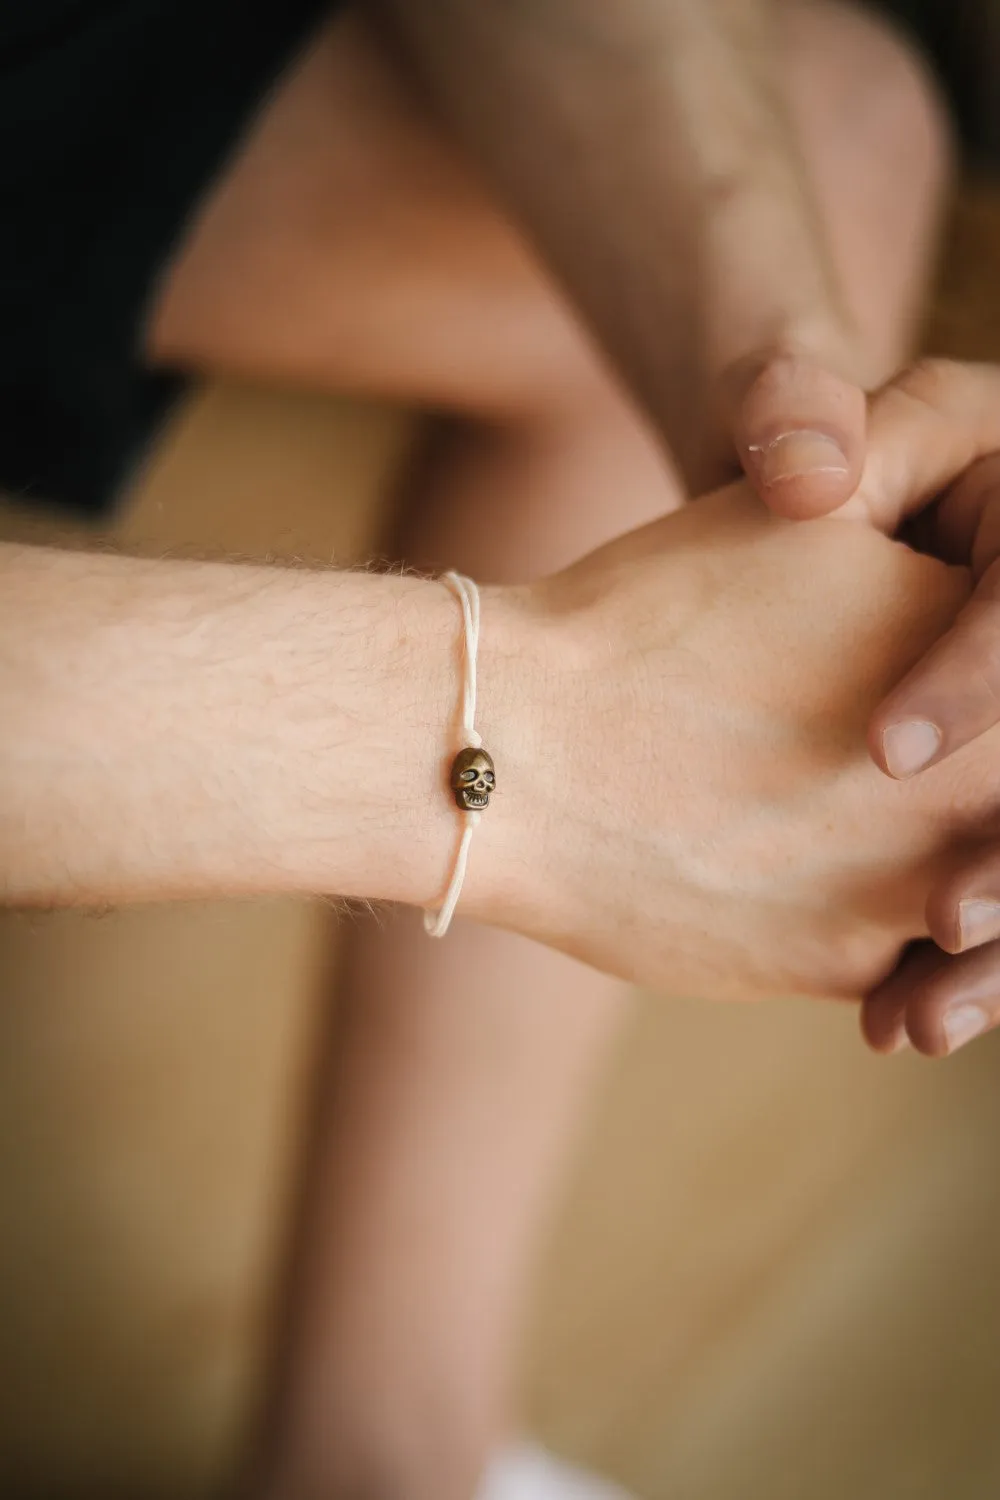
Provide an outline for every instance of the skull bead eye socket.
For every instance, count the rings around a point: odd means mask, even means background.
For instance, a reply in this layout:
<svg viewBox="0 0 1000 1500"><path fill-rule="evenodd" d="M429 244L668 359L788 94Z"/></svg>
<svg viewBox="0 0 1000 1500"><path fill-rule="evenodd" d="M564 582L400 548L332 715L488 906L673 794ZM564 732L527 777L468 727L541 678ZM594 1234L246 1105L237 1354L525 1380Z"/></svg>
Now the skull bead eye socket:
<svg viewBox="0 0 1000 1500"><path fill-rule="evenodd" d="M469 768L461 773L461 780L466 783L471 783L477 780L479 773L475 768Z"/></svg>
<svg viewBox="0 0 1000 1500"><path fill-rule="evenodd" d="M488 783L492 785L495 781L494 773L486 769L483 773L483 779Z"/></svg>

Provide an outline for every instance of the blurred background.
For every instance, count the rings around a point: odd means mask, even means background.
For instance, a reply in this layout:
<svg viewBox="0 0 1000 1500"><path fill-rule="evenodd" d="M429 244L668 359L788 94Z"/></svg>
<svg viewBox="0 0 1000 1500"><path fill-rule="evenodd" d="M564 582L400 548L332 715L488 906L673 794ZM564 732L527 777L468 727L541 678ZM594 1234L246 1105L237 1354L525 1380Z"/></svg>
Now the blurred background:
<svg viewBox="0 0 1000 1500"><path fill-rule="evenodd" d="M557 1450L609 1470L650 1500L992 1500L1000 1490L1000 1036L944 1064L866 1056L851 1008L783 1004L732 1010L646 997L618 1049L552 1229L520 1382L524 1425ZM312 1080L334 993L328 957L334 919L320 903L218 902L90 915L0 916L0 1496L207 1497L221 1493L239 1469L260 1412L309 1120ZM220 384L192 395L114 534L128 548L261 556L365 556L414 428L407 414L315 397ZM965 138L966 161L925 344L962 357L1000 358L1000 9L994 0L892 0L934 57ZM5 510L4 536L80 537Z"/></svg>

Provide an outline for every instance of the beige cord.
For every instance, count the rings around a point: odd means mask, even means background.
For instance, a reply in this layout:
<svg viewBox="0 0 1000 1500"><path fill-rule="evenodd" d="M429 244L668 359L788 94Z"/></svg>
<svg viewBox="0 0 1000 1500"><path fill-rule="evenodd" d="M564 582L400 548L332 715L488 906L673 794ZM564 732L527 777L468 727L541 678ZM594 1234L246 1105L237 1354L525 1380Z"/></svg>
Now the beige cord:
<svg viewBox="0 0 1000 1500"><path fill-rule="evenodd" d="M462 746L477 749L482 748L482 740L475 728L477 689L477 662L480 622L480 601L478 588L473 581L454 572L444 574L441 581L455 593L462 607L464 631L463 709L461 730ZM428 910L424 911L424 929L433 938L444 938L450 925L464 884L472 836L479 823L481 814L469 808L462 813L464 827L451 879L440 909L437 913Z"/></svg>

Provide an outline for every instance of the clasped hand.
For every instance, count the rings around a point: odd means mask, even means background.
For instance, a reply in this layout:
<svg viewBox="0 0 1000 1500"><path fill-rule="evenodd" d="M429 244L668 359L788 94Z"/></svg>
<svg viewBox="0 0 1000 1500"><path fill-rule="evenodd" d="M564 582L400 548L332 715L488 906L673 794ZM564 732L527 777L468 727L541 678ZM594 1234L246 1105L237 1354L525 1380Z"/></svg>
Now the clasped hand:
<svg viewBox="0 0 1000 1500"><path fill-rule="evenodd" d="M1000 742L979 661L993 626L980 590L964 613L990 532L990 509L973 503L991 471L970 468L1000 444L1000 373L984 368L931 364L906 373L871 400L868 455L857 492L832 518L793 523L767 511L744 480L613 544L526 593L524 604L544 641L547 766L519 776L518 793L549 851L515 925L606 969L675 991L709 995L790 992L852 996L875 991L865 1015L870 1041L895 1046L902 1016L898 976L879 989L911 942L942 931L964 857L991 827ZM978 739L921 775L900 781L885 774L891 727L917 696L942 728L942 755L981 730ZM934 522L951 563L923 554L892 536L943 493ZM947 1050L918 993L909 1024L923 1050ZM952 689L941 677L956 652L982 690ZM938 642L916 676L905 675Z"/></svg>

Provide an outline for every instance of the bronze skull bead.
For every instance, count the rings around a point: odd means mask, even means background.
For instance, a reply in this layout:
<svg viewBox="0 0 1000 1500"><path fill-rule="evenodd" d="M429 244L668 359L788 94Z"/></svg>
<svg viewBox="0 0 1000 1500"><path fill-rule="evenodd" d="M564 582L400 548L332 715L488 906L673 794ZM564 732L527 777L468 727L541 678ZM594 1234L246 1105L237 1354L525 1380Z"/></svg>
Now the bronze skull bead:
<svg viewBox="0 0 1000 1500"><path fill-rule="evenodd" d="M492 758L484 749L468 747L459 752L452 766L450 782L456 798L457 805L464 810L481 811L489 805L489 797L496 787L495 767Z"/></svg>

